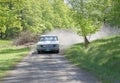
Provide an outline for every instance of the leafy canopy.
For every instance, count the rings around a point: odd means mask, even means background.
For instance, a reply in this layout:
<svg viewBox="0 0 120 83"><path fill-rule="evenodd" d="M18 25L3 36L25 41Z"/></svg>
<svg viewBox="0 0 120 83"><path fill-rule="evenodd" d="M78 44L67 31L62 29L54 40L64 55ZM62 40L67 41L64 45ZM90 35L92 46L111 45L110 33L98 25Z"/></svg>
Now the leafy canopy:
<svg viewBox="0 0 120 83"><path fill-rule="evenodd" d="M86 36L90 34L94 33L99 29L102 22L101 21L103 16L102 11L101 9L97 8L97 4L100 4L97 2L96 4L96 1L94 0L68 0L68 4L70 4L70 7L73 11L73 18L75 22L75 27L74 27L75 29L78 33L79 34L83 36Z"/></svg>

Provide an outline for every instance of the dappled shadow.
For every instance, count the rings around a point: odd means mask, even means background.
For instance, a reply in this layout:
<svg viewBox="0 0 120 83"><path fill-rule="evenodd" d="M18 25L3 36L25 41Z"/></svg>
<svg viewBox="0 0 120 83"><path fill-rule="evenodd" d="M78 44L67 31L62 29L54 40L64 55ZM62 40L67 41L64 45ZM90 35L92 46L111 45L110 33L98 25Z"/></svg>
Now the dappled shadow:
<svg viewBox="0 0 120 83"><path fill-rule="evenodd" d="M68 50L66 54L68 55L66 57L72 62L76 65L77 65L88 70L89 70L94 73L95 72L99 75L100 79L102 77L105 79L109 80L113 83L119 83L120 81L119 74L120 76L120 65L119 67L120 61L120 36L114 36L116 37L112 37L96 40L92 42L91 43L88 48L84 49L82 45L83 44L78 44L73 46ZM104 71L104 75L103 73Z"/></svg>
<svg viewBox="0 0 120 83"><path fill-rule="evenodd" d="M82 70L77 68L69 63L64 57L64 56L56 54L33 54L35 55L31 55L27 57L17 66L16 66L15 70L12 71L9 76L8 76L1 82L4 83L99 83L96 79L89 74Z"/></svg>
<svg viewBox="0 0 120 83"><path fill-rule="evenodd" d="M104 58L109 60L105 62L109 62L107 63L104 63L104 64L107 68L108 66L107 65L108 63L112 65L111 66L111 67L115 66L115 63L113 65L113 61L111 61L111 58L113 60L120 59L119 55L118 57L120 50L120 40L119 42L120 38L119 36L117 36L107 39L103 39L95 41L96 44L97 42L102 44L98 45L99 48L93 48L98 50L93 50L89 53L92 55L97 55L101 54L101 57L97 57L100 59ZM93 54L93 51L95 53L94 51L98 51L99 52L95 52L99 54ZM96 62L98 60L96 57ZM114 63L115 62L117 61L114 61ZM119 62L120 64L120 61Z"/></svg>

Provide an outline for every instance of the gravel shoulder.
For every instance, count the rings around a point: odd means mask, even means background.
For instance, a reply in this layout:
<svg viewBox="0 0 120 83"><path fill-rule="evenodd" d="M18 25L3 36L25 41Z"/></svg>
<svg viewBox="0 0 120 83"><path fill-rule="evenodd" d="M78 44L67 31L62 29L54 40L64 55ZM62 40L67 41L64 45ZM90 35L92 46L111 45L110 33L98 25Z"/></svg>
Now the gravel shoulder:
<svg viewBox="0 0 120 83"><path fill-rule="evenodd" d="M52 54L31 54L26 57L25 58L22 62L18 64L14 70L10 71L9 76L8 76L3 79L2 83L100 83L97 79L87 72L85 72L85 71L74 66L67 61L63 55L59 54L54 54L50 53Z"/></svg>

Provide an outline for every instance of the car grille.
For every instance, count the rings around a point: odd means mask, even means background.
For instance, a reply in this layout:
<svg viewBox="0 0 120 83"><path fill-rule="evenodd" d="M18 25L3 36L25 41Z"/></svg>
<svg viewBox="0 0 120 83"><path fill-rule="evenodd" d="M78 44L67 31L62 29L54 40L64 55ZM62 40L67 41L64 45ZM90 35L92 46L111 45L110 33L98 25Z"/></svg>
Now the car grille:
<svg viewBox="0 0 120 83"><path fill-rule="evenodd" d="M41 47L49 47L47 48L51 47L54 47L54 44L49 44L45 45L41 45Z"/></svg>

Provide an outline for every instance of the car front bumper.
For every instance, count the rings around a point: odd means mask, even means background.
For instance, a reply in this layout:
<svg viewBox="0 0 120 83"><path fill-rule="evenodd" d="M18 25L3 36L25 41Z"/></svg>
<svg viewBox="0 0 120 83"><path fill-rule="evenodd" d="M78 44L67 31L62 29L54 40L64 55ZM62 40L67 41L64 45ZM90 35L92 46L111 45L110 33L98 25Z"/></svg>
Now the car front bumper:
<svg viewBox="0 0 120 83"><path fill-rule="evenodd" d="M46 52L51 51L58 51L59 49L59 45L57 44L46 44L44 45L37 45L37 50L40 51L48 51Z"/></svg>

